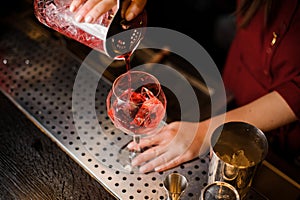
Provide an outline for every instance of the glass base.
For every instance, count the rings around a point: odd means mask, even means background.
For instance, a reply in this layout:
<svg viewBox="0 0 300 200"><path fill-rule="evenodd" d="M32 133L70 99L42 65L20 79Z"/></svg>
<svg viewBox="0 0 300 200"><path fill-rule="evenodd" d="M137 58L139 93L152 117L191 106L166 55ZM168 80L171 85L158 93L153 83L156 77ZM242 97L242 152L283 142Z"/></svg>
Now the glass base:
<svg viewBox="0 0 300 200"><path fill-rule="evenodd" d="M132 140L131 140L126 144L122 147L120 149L118 152L118 162L126 172L133 173L141 173L139 170L139 166L137 166L133 167L131 164L132 160L141 153L148 148L142 149L140 149L139 144L141 139L144 138L151 137L156 134L159 133L160 129L161 129L166 125L165 121L161 121L159 125L156 129L151 132L150 132L147 134L142 135L136 134L138 135L131 134L132 136ZM135 145L135 150L128 149L127 146L127 145L132 142L134 142L136 146Z"/></svg>
<svg viewBox="0 0 300 200"><path fill-rule="evenodd" d="M132 173L130 174L137 173L142 173L140 172L139 171L139 166L132 166L131 163L133 159L134 158L142 152L133 151L127 148L127 146L128 144L125 145L119 150L118 155L118 161L120 165L121 165L125 172Z"/></svg>

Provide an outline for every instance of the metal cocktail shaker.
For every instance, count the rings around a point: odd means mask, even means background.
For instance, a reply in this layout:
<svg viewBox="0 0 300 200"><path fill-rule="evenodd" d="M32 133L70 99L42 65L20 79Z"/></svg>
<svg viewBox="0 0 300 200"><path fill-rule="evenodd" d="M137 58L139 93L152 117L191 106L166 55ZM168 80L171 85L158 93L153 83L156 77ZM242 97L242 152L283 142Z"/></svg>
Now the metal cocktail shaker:
<svg viewBox="0 0 300 200"><path fill-rule="evenodd" d="M268 147L267 139L262 131L250 124L242 122L228 122L218 127L213 133L211 139L210 162L209 166L208 183L210 184L219 181L227 182L237 189L241 199L245 198L251 186L253 178L258 168L267 155Z"/></svg>
<svg viewBox="0 0 300 200"><path fill-rule="evenodd" d="M121 17L120 1L119 0L116 6L104 14L94 23L77 22L75 19L75 14L68 9L72 1L73 0L34 0L34 13L38 20L45 25L61 33L66 36L94 49L112 58L116 58L116 59L124 54L132 52L139 44L144 35L145 27L147 24L147 17L145 9L139 16L130 21L127 21Z"/></svg>

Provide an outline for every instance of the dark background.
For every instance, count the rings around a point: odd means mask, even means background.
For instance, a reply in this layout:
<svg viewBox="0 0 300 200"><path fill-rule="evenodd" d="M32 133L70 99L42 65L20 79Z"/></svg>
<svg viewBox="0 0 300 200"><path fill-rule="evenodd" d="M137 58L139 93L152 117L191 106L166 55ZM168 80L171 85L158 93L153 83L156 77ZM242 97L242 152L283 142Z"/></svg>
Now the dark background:
<svg viewBox="0 0 300 200"><path fill-rule="evenodd" d="M46 197L50 199L69 199L64 195L69 194L76 199L97 199L97 196L106 199L112 198L102 189L98 189L102 186L94 180L82 169L44 135L40 135L39 130L11 103L1 93L0 98L0 127L8 127L0 130L0 199L17 199L11 194L18 192L22 195L22 191L17 188L8 188L5 184L17 186L18 184L27 185L26 188L33 191L40 190L44 192L37 195L51 195ZM204 47L211 56L221 72L224 64L229 46L234 34L234 28L233 19L230 15L234 12L235 6L235 1L231 0L192 0L181 2L166 0L148 0L146 8L148 15L148 26L168 28L186 34L195 40ZM30 0L16 0L14 1L7 1L0 8L0 14L1 20L22 12L33 12L33 2ZM284 156L275 155L271 149L267 159L277 167L292 178L300 182L300 174L299 166L294 163L286 162ZM87 47L66 38L70 43L70 50L75 51L82 56L92 50ZM32 182L28 178L23 182L17 182L23 178L27 172L31 176ZM59 166L51 166L59 159L63 164ZM56 184L45 184L47 179ZM19 129L24 130L20 136L18 133ZM37 196L37 199L42 199L46 196ZM15 126L16 121L21 122L20 125ZM53 154L57 156L57 159L52 158ZM81 176L73 176L78 173ZM38 183L42 185L31 185ZM1 31L5 31L2 26ZM85 184L89 184L87 188ZM63 187L65 191L61 190Z"/></svg>
<svg viewBox="0 0 300 200"><path fill-rule="evenodd" d="M189 36L195 40L207 50L216 63L219 68L222 69L228 48L231 40L234 34L234 26L230 20L226 20L228 16L232 15L235 9L235 0L194 0L186 1L181 3L169 0L165 1L149 0L147 4L148 16L149 16L148 25L150 26L167 28L181 32ZM220 41L220 34L222 38Z"/></svg>

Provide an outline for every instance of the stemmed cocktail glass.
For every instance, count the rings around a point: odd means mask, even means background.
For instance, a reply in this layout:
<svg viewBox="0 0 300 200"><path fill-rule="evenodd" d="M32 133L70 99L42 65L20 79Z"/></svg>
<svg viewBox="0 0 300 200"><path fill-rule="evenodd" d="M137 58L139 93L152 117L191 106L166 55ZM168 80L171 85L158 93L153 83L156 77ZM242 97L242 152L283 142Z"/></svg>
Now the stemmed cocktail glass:
<svg viewBox="0 0 300 200"><path fill-rule="evenodd" d="M129 150L125 147L119 151L123 156L120 157L120 161L125 168L131 172L136 171L131 166L131 161L141 150L139 146L139 142L142 137L157 133L164 123L166 108L166 98L159 82L155 76L143 71L132 71L130 70L116 78L107 97L107 107L108 115L114 124L116 128L133 137L133 141L135 144L134 150Z"/></svg>

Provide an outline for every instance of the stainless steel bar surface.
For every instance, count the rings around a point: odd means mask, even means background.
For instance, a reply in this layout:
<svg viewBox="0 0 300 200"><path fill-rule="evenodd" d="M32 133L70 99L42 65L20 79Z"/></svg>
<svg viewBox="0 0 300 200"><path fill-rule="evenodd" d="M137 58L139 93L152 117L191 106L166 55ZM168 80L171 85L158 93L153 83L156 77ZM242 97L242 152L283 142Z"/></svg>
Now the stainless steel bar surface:
<svg viewBox="0 0 300 200"><path fill-rule="evenodd" d="M171 172L142 174L131 174L123 171L116 157L118 148L128 142L129 137L123 134L114 127L107 116L105 106L105 100L107 92L111 87L110 83L104 80L100 79L94 97L84 93L78 94L80 98L82 94L87 99L83 100L87 104L94 102L95 107L96 119L94 119L93 112L82 107L78 114L79 124L75 124L74 114L72 110L72 94L76 76L81 63L58 45L47 40L36 42L18 30L13 29L0 37L0 45L1 49L0 54L1 59L0 70L1 91L7 95L33 122L46 134L105 187L118 199L164 199L166 195L162 182L166 174ZM185 199L190 199L197 198L201 189L206 183L207 166L208 162L206 158L202 158L181 166L172 170L185 175L191 183L185 194ZM86 68L81 72L92 82L100 78L93 70ZM99 124L103 128L99 131Z"/></svg>
<svg viewBox="0 0 300 200"><path fill-rule="evenodd" d="M123 170L117 157L117 149L129 141L129 137L115 128L107 116L105 100L108 91L112 84L88 66L81 68L81 61L59 44L44 36L33 26L25 21L22 25L26 33L16 28L3 27L7 29L0 35L0 90L49 137L92 176L98 181L117 199L166 199L166 193L162 182L168 174L174 172L182 174L187 178L189 184L181 199L199 199L200 190L207 185L208 157L199 158L179 166L171 170L160 173L136 174L131 174ZM94 88L95 92L91 93L84 88L95 82L98 81L97 87ZM80 83L80 77L76 77L79 72L86 78ZM80 89L75 93L73 85ZM261 197L253 192L254 196Z"/></svg>

